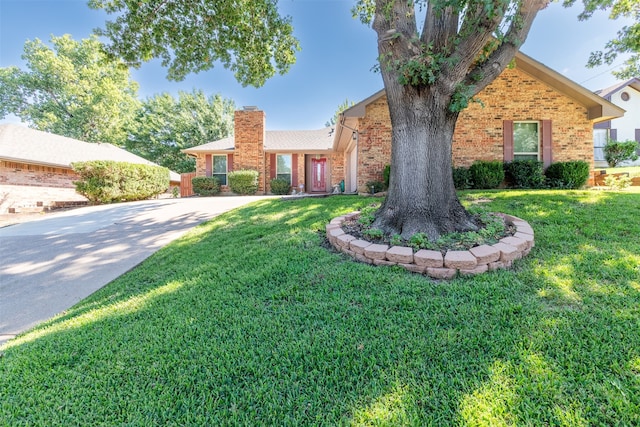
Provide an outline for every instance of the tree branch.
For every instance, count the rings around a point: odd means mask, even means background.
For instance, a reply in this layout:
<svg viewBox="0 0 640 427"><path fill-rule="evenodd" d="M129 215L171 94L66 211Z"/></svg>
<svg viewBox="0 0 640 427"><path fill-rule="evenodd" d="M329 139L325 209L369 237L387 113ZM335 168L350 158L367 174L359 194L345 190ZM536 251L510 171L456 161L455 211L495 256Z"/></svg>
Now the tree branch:
<svg viewBox="0 0 640 427"><path fill-rule="evenodd" d="M494 51L490 53L487 59L473 67L467 75L463 83L469 86L473 86L473 95L477 94L481 91L497 77L507 66L510 63L520 47L525 41L537 13L548 5L549 0L524 0L509 28L502 42Z"/></svg>

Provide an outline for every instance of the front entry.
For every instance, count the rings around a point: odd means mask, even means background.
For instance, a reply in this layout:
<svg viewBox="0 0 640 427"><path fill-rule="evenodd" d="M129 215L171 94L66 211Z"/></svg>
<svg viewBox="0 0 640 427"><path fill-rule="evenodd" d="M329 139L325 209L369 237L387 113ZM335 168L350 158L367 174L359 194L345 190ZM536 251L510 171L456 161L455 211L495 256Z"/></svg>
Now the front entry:
<svg viewBox="0 0 640 427"><path fill-rule="evenodd" d="M311 159L313 172L312 175L312 192L326 192L326 181L325 176L326 162L327 158L315 159L317 158Z"/></svg>

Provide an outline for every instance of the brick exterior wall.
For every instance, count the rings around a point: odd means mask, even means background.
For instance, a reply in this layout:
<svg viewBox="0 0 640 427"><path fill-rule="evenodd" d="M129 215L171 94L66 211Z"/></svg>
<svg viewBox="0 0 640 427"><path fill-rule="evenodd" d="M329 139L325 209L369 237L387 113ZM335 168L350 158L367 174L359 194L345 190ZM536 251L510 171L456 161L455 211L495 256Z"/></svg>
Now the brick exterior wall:
<svg viewBox="0 0 640 427"><path fill-rule="evenodd" d="M552 154L554 162L582 159L588 161L593 169L593 145L592 122L588 120L586 108L527 74L516 69L507 69L490 85L477 96L484 106L474 102L460 114L455 131L452 153L455 166L470 166L475 160L503 160L503 120L530 121L552 120ZM367 106L365 117L359 120L358 165L358 191L366 192L365 183L372 180L381 181L384 166L390 163L391 151L391 129L386 96Z"/></svg>
<svg viewBox="0 0 640 427"><path fill-rule="evenodd" d="M258 186L258 193L264 193L266 189L265 184L265 171L269 170L265 168L265 156L264 149L266 116L264 112L259 110L240 110L235 112L234 118L235 134L234 165L234 170L250 169L259 171Z"/></svg>
<svg viewBox="0 0 640 427"><path fill-rule="evenodd" d="M385 165L390 163L391 155L391 128L390 117L386 97L382 97L367 107L365 117L360 120L358 125L359 133L357 159L358 157L358 164L357 187L359 192L367 192L367 182L372 181L383 181L383 172Z"/></svg>
<svg viewBox="0 0 640 427"><path fill-rule="evenodd" d="M346 156L342 153L332 153L327 157L329 160L329 168L328 173L330 173L331 181L331 188L326 189L329 192L331 192L334 186L340 183L341 180L345 179L345 158Z"/></svg>
<svg viewBox="0 0 640 427"><path fill-rule="evenodd" d="M36 165L6 161L2 160L0 163L0 185L16 185L75 189L73 182L78 179L78 175L70 169L66 168L51 167L40 165Z"/></svg>

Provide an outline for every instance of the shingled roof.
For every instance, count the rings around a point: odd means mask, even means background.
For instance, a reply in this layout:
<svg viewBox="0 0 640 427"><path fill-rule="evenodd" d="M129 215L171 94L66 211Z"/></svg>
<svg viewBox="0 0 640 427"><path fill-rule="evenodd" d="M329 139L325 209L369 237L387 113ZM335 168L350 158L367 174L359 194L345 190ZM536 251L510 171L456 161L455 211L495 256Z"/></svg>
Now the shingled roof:
<svg viewBox="0 0 640 427"><path fill-rule="evenodd" d="M266 131L266 140L264 146L264 152L284 151L289 152L301 152L310 153L316 151L328 151L332 149L333 141L333 129L329 127L321 129L314 130L278 131Z"/></svg>
<svg viewBox="0 0 640 427"><path fill-rule="evenodd" d="M327 152L332 149L333 139L333 129L329 127L316 130L295 130L265 131L264 152L287 152L316 153ZM191 154L217 152L225 152L234 150L234 137L227 137L227 138L182 150L184 153Z"/></svg>
<svg viewBox="0 0 640 427"><path fill-rule="evenodd" d="M75 162L97 160L106 160L126 162L137 164L157 165L145 159L113 145L106 143L90 143L13 124L1 124L0 129L0 159L16 162L64 168L71 168L71 163ZM176 172L170 172L170 181L180 181L180 176Z"/></svg>

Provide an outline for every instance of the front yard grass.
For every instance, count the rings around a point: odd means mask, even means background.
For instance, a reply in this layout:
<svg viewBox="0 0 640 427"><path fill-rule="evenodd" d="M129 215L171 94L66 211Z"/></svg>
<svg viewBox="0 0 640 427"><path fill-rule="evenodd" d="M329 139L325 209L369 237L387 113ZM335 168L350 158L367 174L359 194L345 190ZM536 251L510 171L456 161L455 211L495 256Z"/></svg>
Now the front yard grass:
<svg viewBox="0 0 640 427"><path fill-rule="evenodd" d="M375 267L354 262L321 246L324 226L331 218L364 207L370 199L355 197L262 201L223 215L199 227L60 316L4 345L0 359L0 425L200 425L231 426L288 425L473 426L528 425L640 425L640 194L597 191L486 191L460 193L463 204L483 204L488 210L512 214L528 221L536 232L536 248L510 270L439 282L392 267Z"/></svg>

